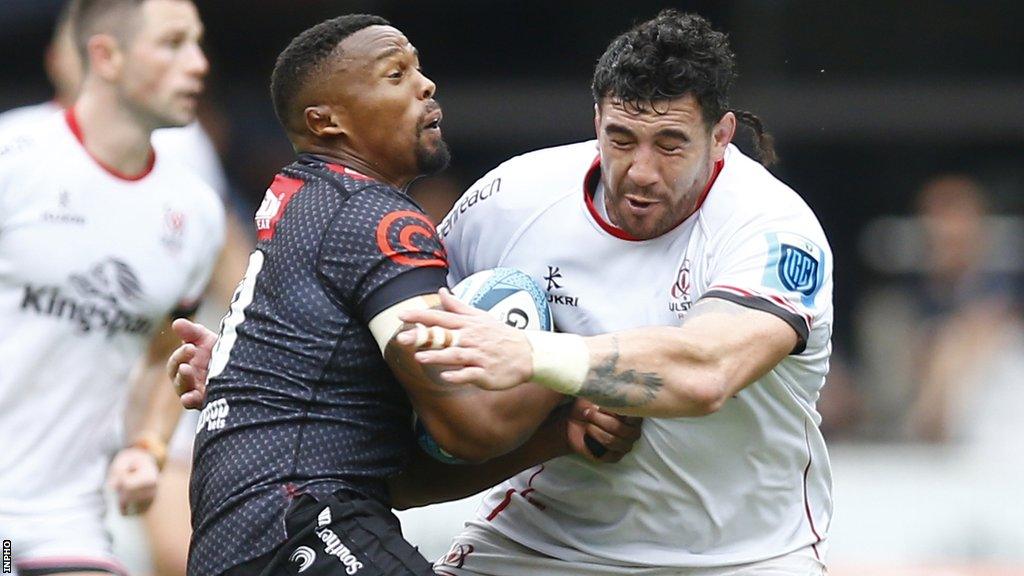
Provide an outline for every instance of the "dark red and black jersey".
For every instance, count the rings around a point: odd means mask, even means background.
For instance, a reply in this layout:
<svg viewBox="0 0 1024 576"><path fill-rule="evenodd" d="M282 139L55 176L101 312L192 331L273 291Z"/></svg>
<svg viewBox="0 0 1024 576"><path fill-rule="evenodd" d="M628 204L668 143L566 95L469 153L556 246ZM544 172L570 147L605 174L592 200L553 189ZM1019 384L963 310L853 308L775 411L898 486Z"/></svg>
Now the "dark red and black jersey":
<svg viewBox="0 0 1024 576"><path fill-rule="evenodd" d="M388 504L385 479L401 471L415 445L410 426L411 408L406 394L385 363L367 324L380 311L414 296L436 292L445 283L446 255L434 228L418 206L402 191L315 156L303 155L277 175L256 215L258 242L246 274L221 325L221 338L214 352L207 401L197 430L191 490L194 535L189 562L189 574L213 575L265 553L285 540L283 517L292 500L300 493L320 497L346 487Z"/></svg>

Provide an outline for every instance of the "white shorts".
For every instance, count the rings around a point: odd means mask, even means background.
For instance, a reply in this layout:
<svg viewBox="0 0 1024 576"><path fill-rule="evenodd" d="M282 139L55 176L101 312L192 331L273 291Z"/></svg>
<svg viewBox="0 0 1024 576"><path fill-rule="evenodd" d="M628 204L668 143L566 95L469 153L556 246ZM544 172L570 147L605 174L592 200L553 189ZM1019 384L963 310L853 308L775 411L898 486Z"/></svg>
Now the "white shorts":
<svg viewBox="0 0 1024 576"><path fill-rule="evenodd" d="M435 573L441 576L520 576L526 574L549 576L796 576L825 576L826 568L810 547L773 559L735 566L707 568L665 568L633 567L570 563L547 556L514 542L498 532L471 522L462 533L454 538L452 546L448 553L434 564Z"/></svg>
<svg viewBox="0 0 1024 576"><path fill-rule="evenodd" d="M83 507L39 513L0 513L0 535L11 542L15 573L26 574L44 570L48 573L82 571L96 571L114 574L127 574L126 570L113 554L111 540L103 521L103 510L90 507Z"/></svg>

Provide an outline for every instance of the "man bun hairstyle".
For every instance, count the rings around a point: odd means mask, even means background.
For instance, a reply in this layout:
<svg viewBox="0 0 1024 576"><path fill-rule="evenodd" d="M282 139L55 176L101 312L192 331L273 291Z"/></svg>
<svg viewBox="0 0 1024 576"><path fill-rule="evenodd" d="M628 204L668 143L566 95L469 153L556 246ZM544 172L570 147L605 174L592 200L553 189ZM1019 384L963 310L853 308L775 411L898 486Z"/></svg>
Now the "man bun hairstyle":
<svg viewBox="0 0 1024 576"><path fill-rule="evenodd" d="M598 61L592 81L592 94L597 105L607 98L620 101L627 111L638 113L649 110L662 114L659 104L691 94L701 107L705 124L709 129L729 110L729 93L736 79L736 63L726 35L713 29L708 21L699 15L664 9L654 18L641 23L615 38ZM732 110L740 122L748 126L755 134L754 145L758 156L766 166L776 161L772 137L766 133L761 119L749 112Z"/></svg>
<svg viewBox="0 0 1024 576"><path fill-rule="evenodd" d="M389 22L383 18L375 15L361 14L353 14L337 17L317 24L297 35L279 55L272 73L270 89L274 108L279 121L285 129L289 130L289 122L296 97L309 80L322 66L331 55L340 55L339 44L350 35L367 27L376 25L389 26Z"/></svg>

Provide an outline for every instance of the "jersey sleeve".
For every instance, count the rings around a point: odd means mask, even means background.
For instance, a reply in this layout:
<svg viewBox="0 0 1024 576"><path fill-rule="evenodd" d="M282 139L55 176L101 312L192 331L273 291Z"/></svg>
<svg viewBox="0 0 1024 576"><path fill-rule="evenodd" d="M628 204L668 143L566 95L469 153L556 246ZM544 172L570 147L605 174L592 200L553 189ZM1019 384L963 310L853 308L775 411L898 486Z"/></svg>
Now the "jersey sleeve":
<svg viewBox="0 0 1024 576"><path fill-rule="evenodd" d="M225 215L223 206L213 190L204 184L197 182L202 188L202 196L205 201L196 203L203 207L196 212L196 218L199 222L198 230L193 231L193 240L195 247L195 260L184 291L175 309L172 313L172 317L192 317L202 302L203 295L215 270L225 238Z"/></svg>
<svg viewBox="0 0 1024 576"><path fill-rule="evenodd" d="M433 225L424 213L410 200L382 187L372 186L354 195L337 212L322 241L318 261L318 270L333 296L366 323L386 308L415 296L434 293L444 285L448 266L446 253Z"/></svg>
<svg viewBox="0 0 1024 576"><path fill-rule="evenodd" d="M818 225L804 222L802 218L783 217L748 223L738 228L716 253L717 262L713 265L708 287L701 298L718 298L775 315L791 326L798 336L798 342L792 353L799 354L807 348L811 333L820 322L829 322L832 304L832 257L826 240Z"/></svg>

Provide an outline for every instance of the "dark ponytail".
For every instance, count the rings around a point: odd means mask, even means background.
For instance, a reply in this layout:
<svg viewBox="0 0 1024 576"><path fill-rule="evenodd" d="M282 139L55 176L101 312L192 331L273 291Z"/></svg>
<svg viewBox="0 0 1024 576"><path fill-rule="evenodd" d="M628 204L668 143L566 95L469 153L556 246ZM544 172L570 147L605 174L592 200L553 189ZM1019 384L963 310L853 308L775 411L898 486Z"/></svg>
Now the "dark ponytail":
<svg viewBox="0 0 1024 576"><path fill-rule="evenodd" d="M738 121L748 127L753 133L754 137L753 141L754 145L754 149L759 161L766 167L774 165L778 160L778 156L774 148L774 139L765 129L762 120L757 116L751 112L738 110L733 110L734 115L737 117Z"/></svg>

